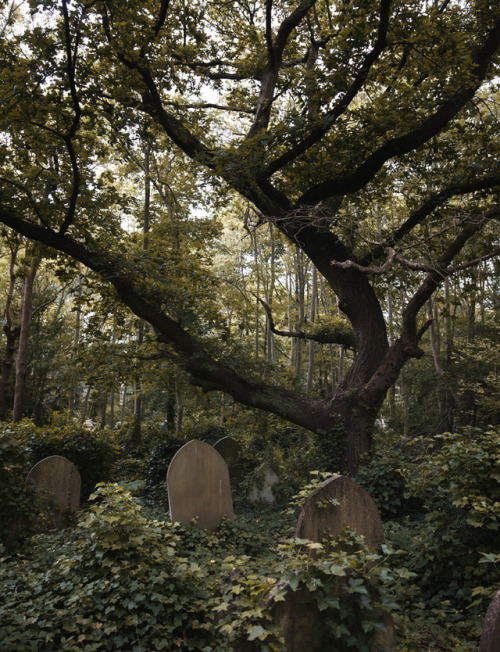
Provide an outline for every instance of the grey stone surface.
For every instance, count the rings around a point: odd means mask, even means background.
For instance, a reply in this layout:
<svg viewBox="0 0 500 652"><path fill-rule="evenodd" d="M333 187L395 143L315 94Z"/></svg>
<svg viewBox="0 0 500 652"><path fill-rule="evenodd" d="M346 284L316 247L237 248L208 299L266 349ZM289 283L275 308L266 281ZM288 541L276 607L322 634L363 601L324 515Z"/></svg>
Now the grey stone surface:
<svg viewBox="0 0 500 652"><path fill-rule="evenodd" d="M54 516L51 522L52 526L59 529L63 528L68 524L64 512L78 512L80 500L81 480L80 475L75 465L67 459L61 456L56 455L45 458L37 463L28 474L26 481L33 483L45 491L54 503L58 511Z"/></svg>
<svg viewBox="0 0 500 652"><path fill-rule="evenodd" d="M500 652L500 591L498 591L489 606L484 622L480 642L480 652Z"/></svg>
<svg viewBox="0 0 500 652"><path fill-rule="evenodd" d="M358 534L364 536L366 542L369 546L376 547L383 541L383 526L379 512L371 496L358 484L346 476L332 476L323 483L306 502L299 516L296 529L296 537L320 542L332 537L336 540L342 533L347 525ZM337 501L337 505L331 503L332 500Z"/></svg>
<svg viewBox="0 0 500 652"><path fill-rule="evenodd" d="M198 527L212 531L219 525L223 517L234 518L228 467L222 456L213 447L206 443L198 440L192 440L180 448L174 456L167 471L167 486L171 519L187 525L196 517Z"/></svg>
<svg viewBox="0 0 500 652"><path fill-rule="evenodd" d="M274 503L276 499L273 489L274 486L279 483L279 478L267 462L265 462L259 466L254 473L254 480L251 486L248 497L250 502L265 505L269 505Z"/></svg>

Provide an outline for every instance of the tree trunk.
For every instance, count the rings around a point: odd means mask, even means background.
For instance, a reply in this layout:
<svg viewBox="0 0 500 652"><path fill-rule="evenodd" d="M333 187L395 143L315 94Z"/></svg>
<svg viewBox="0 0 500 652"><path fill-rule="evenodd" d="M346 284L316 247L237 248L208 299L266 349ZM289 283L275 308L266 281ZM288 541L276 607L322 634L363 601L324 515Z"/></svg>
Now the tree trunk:
<svg viewBox="0 0 500 652"><path fill-rule="evenodd" d="M144 198L142 250L147 251L149 244L150 216L151 190L150 165L150 148L149 143L145 143L144 150ZM135 378L134 389L135 396L134 401L134 416L131 436L128 444L131 449L137 448L141 445L142 437L143 402L141 378L138 373ZM137 350L139 350L144 342L144 323L141 321L138 328L137 345Z"/></svg>
<svg viewBox="0 0 500 652"><path fill-rule="evenodd" d="M40 257L34 258L27 275L23 282L22 300L20 314L20 331L18 352L16 362L16 374L14 394L13 415L12 419L14 423L21 420L23 411L23 401L25 392L29 341L32 319L32 308L34 283L36 275L40 262Z"/></svg>
<svg viewBox="0 0 500 652"><path fill-rule="evenodd" d="M17 339L20 333L20 325L13 326L12 317L12 305L14 294L16 278L15 271L15 264L19 247L20 246L16 245L11 249L11 258L9 270L10 280L5 309L5 320L4 331L6 338L5 352L2 367L2 374L0 380L0 420L4 420L6 416L7 404L7 396L15 355Z"/></svg>

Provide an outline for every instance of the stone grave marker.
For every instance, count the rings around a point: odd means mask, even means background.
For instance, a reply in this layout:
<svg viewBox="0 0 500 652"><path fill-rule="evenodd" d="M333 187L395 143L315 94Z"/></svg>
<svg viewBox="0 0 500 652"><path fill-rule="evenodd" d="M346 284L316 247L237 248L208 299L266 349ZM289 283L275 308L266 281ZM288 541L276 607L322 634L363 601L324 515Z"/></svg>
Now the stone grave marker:
<svg viewBox="0 0 500 652"><path fill-rule="evenodd" d="M358 484L348 477L337 475L328 479L307 500L299 516L295 533L296 537L320 542L331 537L336 538L343 534L345 526L348 526L358 534L364 536L366 543L372 547L376 547L383 541L383 525L378 509L370 495ZM330 503L332 499L338 502L338 506Z"/></svg>
<svg viewBox="0 0 500 652"><path fill-rule="evenodd" d="M171 519L188 525L194 517L198 517L197 527L212 531L219 525L223 517L234 518L228 467L220 453L207 443L197 440L191 440L178 450L172 459L167 472L167 486Z"/></svg>
<svg viewBox="0 0 500 652"><path fill-rule="evenodd" d="M328 634L325 624L325 614L306 600L307 592L302 589L294 591L290 589L289 582L282 579L278 584L279 588L286 591L285 595L283 600L277 601L269 594L263 598L263 604L270 608L273 620L278 627L284 639L284 645L281 649L287 652L322 652L331 649L331 643L328 643ZM380 609L376 609L377 613L385 626L386 632L378 632L374 635L369 648L371 652L382 650L386 652L397 652L397 642L394 624L391 614Z"/></svg>
<svg viewBox="0 0 500 652"><path fill-rule="evenodd" d="M240 444L236 440L229 436L227 436L218 440L213 446L222 456L228 465L229 466L237 462L240 455Z"/></svg>
<svg viewBox="0 0 500 652"><path fill-rule="evenodd" d="M498 591L489 606L484 622L480 642L480 652L500 652L500 591Z"/></svg>
<svg viewBox="0 0 500 652"><path fill-rule="evenodd" d="M279 483L279 478L266 461L254 471L254 479L248 497L249 501L253 503L259 503L263 505L268 505L272 504L277 500L273 492L273 486Z"/></svg>
<svg viewBox="0 0 500 652"><path fill-rule="evenodd" d="M71 461L59 455L53 455L38 462L27 475L26 482L31 482L45 491L53 501L58 511L51 520L52 527L59 529L66 527L67 523L65 512L77 512L79 508L81 483L79 471Z"/></svg>
<svg viewBox="0 0 500 652"><path fill-rule="evenodd" d="M231 483L233 487L238 484L239 484L242 478L242 471L240 458L241 452L241 446L236 440L229 436L227 436L218 440L213 446L222 456L228 465Z"/></svg>

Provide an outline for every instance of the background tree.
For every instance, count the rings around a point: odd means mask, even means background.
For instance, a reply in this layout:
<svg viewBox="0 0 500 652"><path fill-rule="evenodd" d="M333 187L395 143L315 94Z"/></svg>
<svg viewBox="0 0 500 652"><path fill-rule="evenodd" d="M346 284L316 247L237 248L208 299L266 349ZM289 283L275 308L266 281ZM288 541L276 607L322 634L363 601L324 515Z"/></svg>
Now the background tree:
<svg viewBox="0 0 500 652"><path fill-rule="evenodd" d="M149 323L176 363L205 391L218 390L247 405L271 412L327 438L343 426L342 468L352 472L370 446L370 433L383 400L407 362L424 354L419 342L432 323L424 318L425 305L448 277L491 259L498 252L494 223L499 214L496 88L500 20L497 4L486 0L435 3L361 0L351 3L312 0L247 3L152 1L139 6L120 0L103 0L93 4L41 1L30 4L14 28L15 15L4 10L1 106L2 157L0 221L23 235L75 258L110 282L121 299L139 317ZM218 284L210 269L196 264L197 244L166 253L161 242L145 251L122 231L124 214L135 201L113 177L112 165L104 173L100 163L118 158L121 145L146 126L155 135L150 154L156 158L175 144L179 168L189 169L198 192L219 191L219 202L235 192L251 205L255 226L269 223L286 238L297 257L298 320L292 324L296 342L304 338L303 290L306 268L313 265L334 294L351 331L332 329L327 340L355 352L341 380L325 398L314 398L292 386L270 384L255 370L241 369L227 346L220 346L221 322L205 298ZM399 327L390 344L385 316L387 283L396 267L402 267L404 280ZM259 237L253 232L254 262L259 260ZM296 345L296 371L302 369L300 346ZM269 306L270 286L258 286ZM270 324L275 307L265 314Z"/></svg>

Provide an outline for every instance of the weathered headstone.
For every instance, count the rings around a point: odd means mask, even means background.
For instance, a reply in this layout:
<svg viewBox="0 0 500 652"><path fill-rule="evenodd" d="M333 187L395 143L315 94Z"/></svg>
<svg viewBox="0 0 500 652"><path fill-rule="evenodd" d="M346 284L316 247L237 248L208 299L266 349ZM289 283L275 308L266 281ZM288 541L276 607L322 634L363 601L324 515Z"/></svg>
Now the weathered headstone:
<svg viewBox="0 0 500 652"><path fill-rule="evenodd" d="M227 436L218 440L213 446L222 456L228 465L229 467L233 464L237 462L240 455L240 444L236 440L231 437Z"/></svg>
<svg viewBox="0 0 500 652"><path fill-rule="evenodd" d="M252 503L259 503L263 505L268 505L272 504L277 500L273 491L273 486L279 483L279 478L266 461L255 470L253 482L249 493L248 498Z"/></svg>
<svg viewBox="0 0 500 652"><path fill-rule="evenodd" d="M284 599L277 601L269 594L263 598L263 604L271 610L273 621L278 627L285 643L281 649L286 652L321 652L332 649L325 617L325 612L321 612L314 604L307 600L308 591L303 589L292 591L287 580L281 580L278 584L280 589L286 591ZM375 613L385 625L385 632L378 632L374 634L369 647L370 651L397 652L397 642L394 623L391 615L379 608L375 608Z"/></svg>
<svg viewBox="0 0 500 652"><path fill-rule="evenodd" d="M217 441L213 446L222 456L228 465L231 483L233 488L241 482L243 473L242 469L241 452L241 446L236 440L228 436Z"/></svg>
<svg viewBox="0 0 500 652"><path fill-rule="evenodd" d="M167 486L171 519L188 525L196 517L198 527L212 531L219 525L223 517L234 518L228 467L222 456L213 447L206 443L198 440L192 440L180 448L174 456L168 468L167 475Z"/></svg>
<svg viewBox="0 0 500 652"><path fill-rule="evenodd" d="M500 652L500 591L498 591L490 604L484 621L480 643L480 652Z"/></svg>
<svg viewBox="0 0 500 652"><path fill-rule="evenodd" d="M339 538L347 525L358 534L364 536L366 542L369 546L376 547L383 541L383 526L379 512L371 496L358 484L346 476L333 476L322 484L306 502L299 516L295 533L296 537L319 542L333 538Z"/></svg>
<svg viewBox="0 0 500 652"><path fill-rule="evenodd" d="M66 512L78 512L80 500L81 479L77 467L69 460L57 454L46 458L38 462L27 475L26 482L31 482L45 491L51 499L57 510L51 520L51 527L61 529L67 526Z"/></svg>

